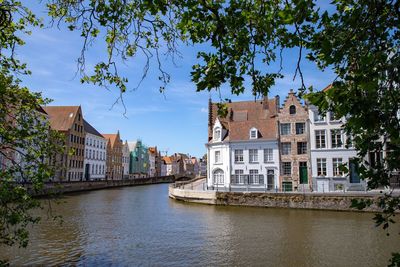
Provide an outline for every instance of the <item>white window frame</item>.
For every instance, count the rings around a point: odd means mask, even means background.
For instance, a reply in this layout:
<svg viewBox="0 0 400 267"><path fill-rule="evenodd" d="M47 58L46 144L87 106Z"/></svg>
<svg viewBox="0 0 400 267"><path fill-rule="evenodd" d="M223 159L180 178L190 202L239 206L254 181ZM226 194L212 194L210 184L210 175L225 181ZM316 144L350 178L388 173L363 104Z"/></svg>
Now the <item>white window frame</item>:
<svg viewBox="0 0 400 267"><path fill-rule="evenodd" d="M222 163L222 155L220 150L218 150L214 152L214 159L216 164L218 164Z"/></svg>
<svg viewBox="0 0 400 267"><path fill-rule="evenodd" d="M243 149L235 149L234 152L234 162L237 163L242 163L244 162L244 158Z"/></svg>
<svg viewBox="0 0 400 267"><path fill-rule="evenodd" d="M213 135L213 140L216 141L220 141L221 139L221 134L222 132L220 127L216 127L214 130Z"/></svg>
<svg viewBox="0 0 400 267"><path fill-rule="evenodd" d="M315 130L315 146L317 149L320 148L326 148L326 130ZM323 134L318 134L321 133Z"/></svg>
<svg viewBox="0 0 400 267"><path fill-rule="evenodd" d="M325 176L323 177L327 176L327 162L326 158L318 158L316 159L317 163L317 176Z"/></svg>
<svg viewBox="0 0 400 267"><path fill-rule="evenodd" d="M249 134L249 138L252 139L257 139L258 137L258 130L255 128L251 128Z"/></svg>
<svg viewBox="0 0 400 267"><path fill-rule="evenodd" d="M281 150L282 155L290 155L292 150L292 146L291 142L282 142L281 145ZM286 153L286 148L284 151L284 147L289 149L287 151Z"/></svg>
<svg viewBox="0 0 400 267"><path fill-rule="evenodd" d="M331 139L331 147L334 148L342 148L343 146L343 137L342 130L338 129L332 129L331 131L330 129Z"/></svg>
<svg viewBox="0 0 400 267"><path fill-rule="evenodd" d="M221 185L222 184L223 186L224 182L224 173L222 169L217 169L213 171L213 183L217 185Z"/></svg>
<svg viewBox="0 0 400 267"><path fill-rule="evenodd" d="M292 163L290 162L282 162L282 173L284 176L288 176L292 175ZM290 173L285 173L285 164L289 164L287 165L290 166Z"/></svg>
<svg viewBox="0 0 400 267"><path fill-rule="evenodd" d="M333 176L337 177L344 176L344 173L341 169L340 171L340 167L343 163L343 159L341 158L332 158L332 162Z"/></svg>
<svg viewBox="0 0 400 267"><path fill-rule="evenodd" d="M249 163L258 163L258 149L249 149Z"/></svg>
<svg viewBox="0 0 400 267"><path fill-rule="evenodd" d="M264 151L264 161L265 163L269 162L273 162L274 161L273 154L273 149L271 148L265 148Z"/></svg>

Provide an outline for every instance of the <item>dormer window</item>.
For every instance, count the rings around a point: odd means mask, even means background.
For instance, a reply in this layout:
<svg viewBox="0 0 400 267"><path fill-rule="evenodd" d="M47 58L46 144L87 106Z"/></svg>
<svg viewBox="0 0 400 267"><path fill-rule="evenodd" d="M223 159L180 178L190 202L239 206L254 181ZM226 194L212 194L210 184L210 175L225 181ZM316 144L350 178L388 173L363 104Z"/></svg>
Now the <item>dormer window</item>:
<svg viewBox="0 0 400 267"><path fill-rule="evenodd" d="M221 137L221 128L215 128L214 133L214 141L220 141Z"/></svg>
<svg viewBox="0 0 400 267"><path fill-rule="evenodd" d="M292 104L289 108L289 113L292 115L296 114L296 107L293 105Z"/></svg>
<svg viewBox="0 0 400 267"><path fill-rule="evenodd" d="M250 139L257 139L258 137L258 130L256 128L252 128L251 130L250 128Z"/></svg>

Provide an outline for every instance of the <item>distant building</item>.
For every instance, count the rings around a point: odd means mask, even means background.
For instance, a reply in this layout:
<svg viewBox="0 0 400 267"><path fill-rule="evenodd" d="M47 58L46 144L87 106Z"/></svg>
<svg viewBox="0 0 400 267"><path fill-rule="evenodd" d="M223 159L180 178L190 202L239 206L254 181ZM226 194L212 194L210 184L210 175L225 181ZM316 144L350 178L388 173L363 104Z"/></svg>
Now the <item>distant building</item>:
<svg viewBox="0 0 400 267"><path fill-rule="evenodd" d="M82 181L84 178L84 160L85 138L85 132L82 111L80 106L47 106L42 108L48 114L51 128L65 135L65 141L66 149L64 153L56 156L56 159L51 159L57 163L58 169L55 174L55 180L62 181ZM72 151L72 154L68 153Z"/></svg>
<svg viewBox="0 0 400 267"><path fill-rule="evenodd" d="M227 103L228 109L228 113L225 118L218 116L218 108L216 104L209 102L208 138L207 149L208 168L207 173L207 183L208 187L235 188L252 187L250 188L262 188L265 190L274 190L279 189L279 178L280 174L277 120L279 105L279 98L269 99L265 97L260 101L248 101Z"/></svg>
<svg viewBox="0 0 400 267"><path fill-rule="evenodd" d="M129 175L130 161L130 153L129 146L127 141L124 142L126 143L123 143L122 153L123 155L122 163L123 167L123 178L125 179L129 179Z"/></svg>
<svg viewBox="0 0 400 267"><path fill-rule="evenodd" d="M173 175L173 160L172 158L168 156L164 156L162 159L163 159L164 167L161 168L165 170L165 174L162 170L162 172L161 176L166 176Z"/></svg>
<svg viewBox="0 0 400 267"><path fill-rule="evenodd" d="M193 173L195 176L199 176L200 175L199 170L199 163L196 157L192 157L191 160L191 162L193 166Z"/></svg>
<svg viewBox="0 0 400 267"><path fill-rule="evenodd" d="M200 176L206 176L207 174L207 161L206 157L202 157L204 158L200 158L199 163L199 170Z"/></svg>
<svg viewBox="0 0 400 267"><path fill-rule="evenodd" d="M106 146L107 142L105 138L91 125L84 119L84 127L86 135L85 140L85 147L84 170L85 170L84 175L85 180L104 180L106 175L106 153L107 151Z"/></svg>
<svg viewBox="0 0 400 267"><path fill-rule="evenodd" d="M308 121L309 117L307 108L302 105L295 93L291 90L284 101L283 105L280 109L278 116L279 125L280 153L281 166L280 167L280 186L283 191L310 191L312 186L311 175L310 152Z"/></svg>
<svg viewBox="0 0 400 267"><path fill-rule="evenodd" d="M130 153L130 169L129 173L131 177L136 178L141 178L146 177L148 176L149 164L149 159L148 148L143 144L141 140L139 140L132 142L128 142Z"/></svg>
<svg viewBox="0 0 400 267"><path fill-rule="evenodd" d="M107 141L107 150L106 155L107 153L106 170L106 180L122 180L123 176L123 164L122 166L123 154L122 152L123 144L118 130L117 134L102 134Z"/></svg>
<svg viewBox="0 0 400 267"><path fill-rule="evenodd" d="M149 165L148 172L148 176L151 177L155 177L157 176L156 171L156 164L157 152L157 148L155 147L149 147L148 150Z"/></svg>

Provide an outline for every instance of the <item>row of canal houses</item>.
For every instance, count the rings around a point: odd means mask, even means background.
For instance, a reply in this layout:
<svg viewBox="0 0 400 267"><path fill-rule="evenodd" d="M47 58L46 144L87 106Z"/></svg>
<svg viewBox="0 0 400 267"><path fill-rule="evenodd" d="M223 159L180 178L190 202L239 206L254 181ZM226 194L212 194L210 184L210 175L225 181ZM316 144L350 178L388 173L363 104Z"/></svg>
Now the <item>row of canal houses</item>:
<svg viewBox="0 0 400 267"><path fill-rule="evenodd" d="M162 157L156 147L146 147L141 140L132 142L122 141L119 131L115 133L101 133L84 118L81 106L44 106L39 110L49 122L52 129L62 133L65 137L65 153L58 155L54 158L50 160L57 168L53 181L75 181L98 180L117 180L150 177L155 177L179 174L195 175L199 174L199 165L197 159L184 154L177 154ZM7 166L3 162L0 166Z"/></svg>
<svg viewBox="0 0 400 267"><path fill-rule="evenodd" d="M366 182L359 177L357 164L351 160L358 154L353 147L346 146L347 137L342 128L345 118L335 118L331 112L323 117L315 106L304 104L291 90L281 106L279 96L272 99L266 97L258 101L228 102L228 114L225 118L218 116L218 108L216 103L209 103L207 156L209 160L207 172L207 184L209 188L237 190L254 190L299 191L303 192L312 191L322 192L339 191L360 191L366 189ZM349 173L345 174L341 167L345 163L348 167ZM378 158L382 155L369 154L373 158Z"/></svg>

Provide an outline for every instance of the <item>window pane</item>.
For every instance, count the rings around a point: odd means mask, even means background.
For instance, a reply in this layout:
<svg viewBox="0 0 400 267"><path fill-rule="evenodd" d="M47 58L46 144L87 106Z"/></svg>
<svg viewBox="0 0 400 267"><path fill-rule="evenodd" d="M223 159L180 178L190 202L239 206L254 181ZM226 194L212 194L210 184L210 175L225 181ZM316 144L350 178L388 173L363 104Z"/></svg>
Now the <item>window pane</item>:
<svg viewBox="0 0 400 267"><path fill-rule="evenodd" d="M290 123L282 123L281 126L281 135L289 135L290 133Z"/></svg>
<svg viewBox="0 0 400 267"><path fill-rule="evenodd" d="M305 132L305 123L296 123L296 132L297 136L299 134L304 134Z"/></svg>

